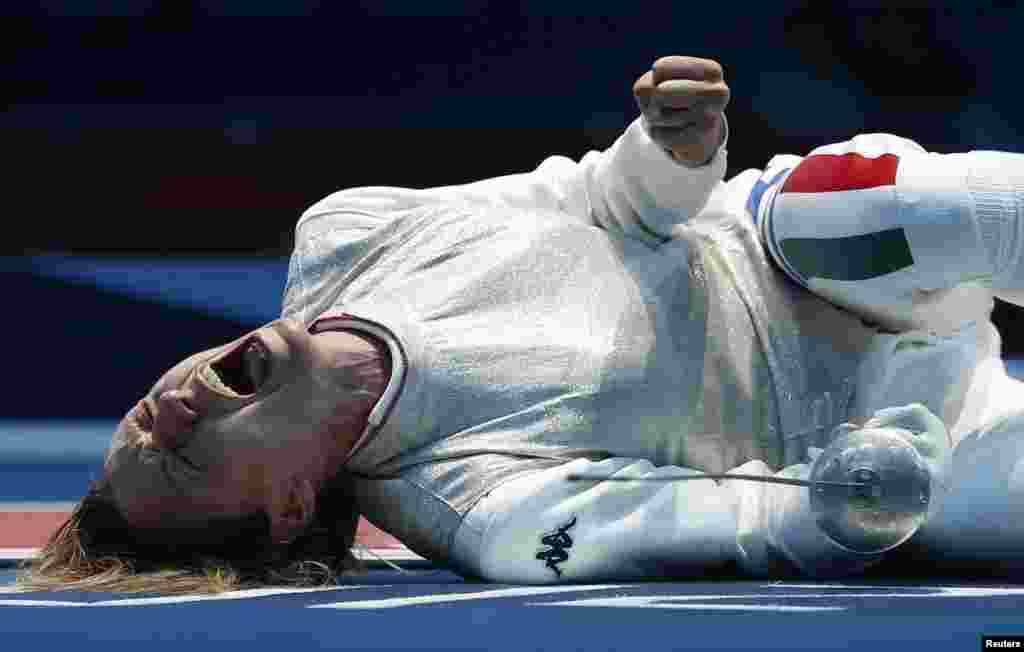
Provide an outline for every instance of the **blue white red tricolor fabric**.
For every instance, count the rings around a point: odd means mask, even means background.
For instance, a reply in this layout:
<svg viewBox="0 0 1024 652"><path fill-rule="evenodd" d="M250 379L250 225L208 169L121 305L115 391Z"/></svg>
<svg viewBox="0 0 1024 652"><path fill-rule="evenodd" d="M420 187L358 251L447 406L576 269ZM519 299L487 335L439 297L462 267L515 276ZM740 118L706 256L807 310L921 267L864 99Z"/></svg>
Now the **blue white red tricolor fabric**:
<svg viewBox="0 0 1024 652"><path fill-rule="evenodd" d="M859 152L811 154L793 168L777 172L767 181L759 180L751 194L751 202L756 202L757 212L752 211L766 246L773 258L792 279L807 287L810 277L842 281L859 281L878 277L912 266L913 259L905 231L898 226L892 226L897 204L894 197L899 157L891 152L872 155ZM775 227L777 213L785 214L788 228L795 222L810 228L784 231Z"/></svg>

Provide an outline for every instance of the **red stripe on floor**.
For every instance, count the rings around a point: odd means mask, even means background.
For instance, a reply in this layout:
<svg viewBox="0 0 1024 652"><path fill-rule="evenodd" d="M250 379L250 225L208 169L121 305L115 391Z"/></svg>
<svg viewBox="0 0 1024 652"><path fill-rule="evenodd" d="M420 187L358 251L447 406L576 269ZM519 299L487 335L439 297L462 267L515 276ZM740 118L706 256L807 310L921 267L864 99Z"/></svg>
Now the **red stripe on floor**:
<svg viewBox="0 0 1024 652"><path fill-rule="evenodd" d="M44 545L50 536L67 518L69 514L64 512L12 512L0 511L0 548L11 548L38 547Z"/></svg>
<svg viewBox="0 0 1024 652"><path fill-rule="evenodd" d="M397 539L373 525L364 519L360 519L357 531L356 542L366 545L371 548L376 549L405 549L405 546Z"/></svg>
<svg viewBox="0 0 1024 652"><path fill-rule="evenodd" d="M28 548L43 546L50 536L68 517L70 513L57 511L43 512L21 511L0 511L0 548ZM405 549L404 545L398 540L369 523L362 518L358 526L356 541L374 549Z"/></svg>

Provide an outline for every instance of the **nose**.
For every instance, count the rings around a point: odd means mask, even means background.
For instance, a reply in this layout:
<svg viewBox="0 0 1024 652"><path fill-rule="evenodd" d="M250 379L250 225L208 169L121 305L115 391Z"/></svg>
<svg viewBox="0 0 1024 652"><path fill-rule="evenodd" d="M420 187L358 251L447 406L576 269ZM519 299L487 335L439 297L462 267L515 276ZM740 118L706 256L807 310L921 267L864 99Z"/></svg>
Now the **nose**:
<svg viewBox="0 0 1024 652"><path fill-rule="evenodd" d="M159 447L173 450L185 444L185 438L197 420L197 414L185 396L183 390L169 390L158 395L155 401L155 407L152 434L155 442Z"/></svg>

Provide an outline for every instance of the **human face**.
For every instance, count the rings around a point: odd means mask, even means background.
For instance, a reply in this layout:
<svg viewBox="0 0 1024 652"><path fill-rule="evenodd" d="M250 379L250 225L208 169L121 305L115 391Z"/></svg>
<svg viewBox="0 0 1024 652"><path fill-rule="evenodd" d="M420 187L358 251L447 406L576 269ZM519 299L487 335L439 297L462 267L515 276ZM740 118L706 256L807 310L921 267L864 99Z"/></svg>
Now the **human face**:
<svg viewBox="0 0 1024 652"><path fill-rule="evenodd" d="M156 524L169 514L180 520L239 515L269 508L275 485L299 477L317 486L339 468L348 442L356 437L359 418L353 420L351 432L338 433L339 412L361 391L346 368L358 351L358 338L344 333L309 334L300 324L279 319L228 344L193 355L170 369L120 422L107 455L105 469L115 500L129 521L137 525Z"/></svg>

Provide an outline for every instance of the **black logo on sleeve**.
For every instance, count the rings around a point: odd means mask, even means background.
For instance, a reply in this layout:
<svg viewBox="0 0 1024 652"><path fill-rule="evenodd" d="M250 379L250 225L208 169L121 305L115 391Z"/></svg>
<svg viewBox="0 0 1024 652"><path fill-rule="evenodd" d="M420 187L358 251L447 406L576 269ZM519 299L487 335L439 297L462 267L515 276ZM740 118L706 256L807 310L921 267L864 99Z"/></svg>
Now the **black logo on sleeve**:
<svg viewBox="0 0 1024 652"><path fill-rule="evenodd" d="M568 549L572 547L573 541L567 532L577 523L577 519L574 515L570 521L551 532L543 535L540 540L541 545L546 547L536 554L536 559L544 561L546 567L552 570L559 577L563 574L558 565L569 559Z"/></svg>

